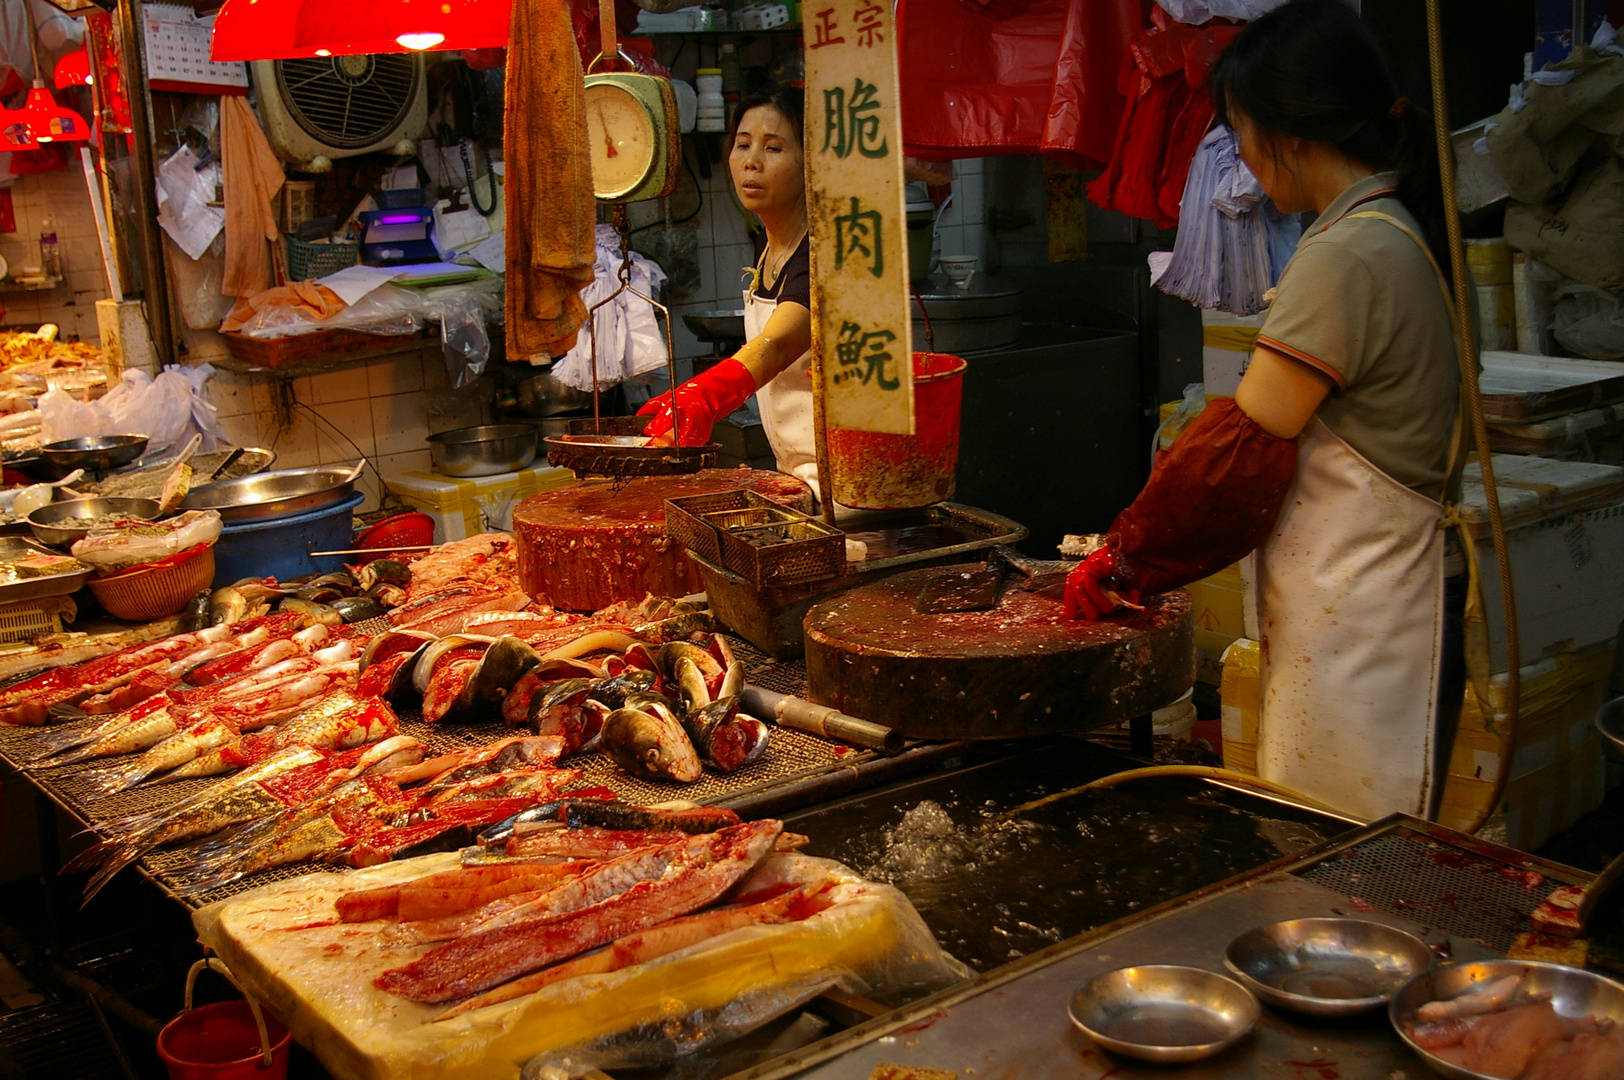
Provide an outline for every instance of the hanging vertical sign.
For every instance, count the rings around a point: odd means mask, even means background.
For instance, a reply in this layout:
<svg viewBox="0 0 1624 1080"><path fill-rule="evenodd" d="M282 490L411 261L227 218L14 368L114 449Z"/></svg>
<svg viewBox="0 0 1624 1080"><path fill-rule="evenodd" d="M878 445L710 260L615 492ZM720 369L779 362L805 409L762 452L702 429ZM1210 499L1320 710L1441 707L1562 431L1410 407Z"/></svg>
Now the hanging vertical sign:
<svg viewBox="0 0 1624 1080"><path fill-rule="evenodd" d="M821 358L826 423L831 428L913 435L911 320L908 295L908 259L895 19L890 0L805 0L803 4L806 83L806 152L814 326Z"/></svg>

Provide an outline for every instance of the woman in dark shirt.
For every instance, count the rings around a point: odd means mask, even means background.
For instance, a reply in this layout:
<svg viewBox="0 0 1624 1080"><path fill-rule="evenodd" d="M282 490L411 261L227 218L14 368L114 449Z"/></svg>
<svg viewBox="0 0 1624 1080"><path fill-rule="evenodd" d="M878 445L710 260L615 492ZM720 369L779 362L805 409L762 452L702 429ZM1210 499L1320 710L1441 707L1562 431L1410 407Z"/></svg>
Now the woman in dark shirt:
<svg viewBox="0 0 1624 1080"><path fill-rule="evenodd" d="M739 202L761 220L765 232L756 239L756 257L744 295L747 342L734 357L723 360L670 392L651 399L639 412L651 418L644 432L662 444L700 445L709 442L713 425L757 393L763 424L780 470L800 477L816 489L810 372L811 327L809 253L802 133L804 96L798 87L773 87L744 97L736 111L728 150L730 171ZM673 432L671 398L676 397L676 428Z"/></svg>

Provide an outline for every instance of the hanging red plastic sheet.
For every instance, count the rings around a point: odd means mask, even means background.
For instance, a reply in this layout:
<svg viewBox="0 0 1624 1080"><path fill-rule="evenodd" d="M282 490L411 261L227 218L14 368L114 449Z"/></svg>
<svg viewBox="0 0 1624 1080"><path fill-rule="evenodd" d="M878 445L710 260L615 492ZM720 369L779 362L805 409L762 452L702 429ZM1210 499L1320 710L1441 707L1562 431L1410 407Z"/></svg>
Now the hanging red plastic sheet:
<svg viewBox="0 0 1624 1080"><path fill-rule="evenodd" d="M1157 8L1152 27L1135 35L1121 63L1118 85L1128 102L1119 126L1108 166L1088 187L1088 194L1097 204L1135 217L1149 219L1162 229L1178 224L1179 204L1194 152L1215 118L1206 83L1211 66L1241 26L1215 20L1199 27L1176 24Z"/></svg>
<svg viewBox="0 0 1624 1080"><path fill-rule="evenodd" d="M1146 24L1141 0L1033 0L1020 12L1004 19L953 0L901 0L898 12L904 138L908 155L930 160L1001 154L1042 153L1079 168L1098 168L1109 159L1124 103L1116 78L1130 38ZM807 4L808 48L815 48L819 2Z"/></svg>

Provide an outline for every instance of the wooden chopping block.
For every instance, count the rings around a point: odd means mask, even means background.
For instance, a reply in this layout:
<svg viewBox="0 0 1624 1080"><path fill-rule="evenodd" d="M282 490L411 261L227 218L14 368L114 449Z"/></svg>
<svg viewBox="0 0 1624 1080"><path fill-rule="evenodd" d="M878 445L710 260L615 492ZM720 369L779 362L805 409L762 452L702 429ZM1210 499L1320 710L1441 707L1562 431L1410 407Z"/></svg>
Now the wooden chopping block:
<svg viewBox="0 0 1624 1080"><path fill-rule="evenodd" d="M1192 603L1188 593L1176 591L1148 598L1144 612L1124 612L1100 622L1067 621L1058 600L1008 584L995 608L986 611L931 615L917 612L915 604L926 583L952 572L979 569L977 564L916 570L843 592L812 607L804 623L809 695L813 701L899 730L909 737L937 739L1003 738L1077 731L1143 716L1178 699L1194 682Z"/></svg>
<svg viewBox="0 0 1624 1080"><path fill-rule="evenodd" d="M640 600L646 595L678 597L699 591L704 587L683 546L666 536L664 502L669 499L745 488L805 512L811 509L810 489L796 477L770 471L739 468L706 470L679 476L581 480L525 499L513 511L513 531L517 538L519 586L534 599L566 611L595 611L621 600Z"/></svg>

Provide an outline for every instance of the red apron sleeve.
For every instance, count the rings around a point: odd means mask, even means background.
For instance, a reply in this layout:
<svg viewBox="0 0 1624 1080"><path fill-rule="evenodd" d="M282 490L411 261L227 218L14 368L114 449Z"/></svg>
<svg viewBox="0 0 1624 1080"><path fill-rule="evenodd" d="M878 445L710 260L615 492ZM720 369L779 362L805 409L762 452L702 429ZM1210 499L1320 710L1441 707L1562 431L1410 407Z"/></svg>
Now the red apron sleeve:
<svg viewBox="0 0 1624 1080"><path fill-rule="evenodd" d="M1298 453L1298 441L1270 435L1240 409L1232 397L1213 400L1157 460L1147 484L1135 501L1116 517L1109 534L1117 556L1117 575L1144 594L1158 593L1201 579L1237 561L1262 544L1272 531L1294 479Z"/></svg>

